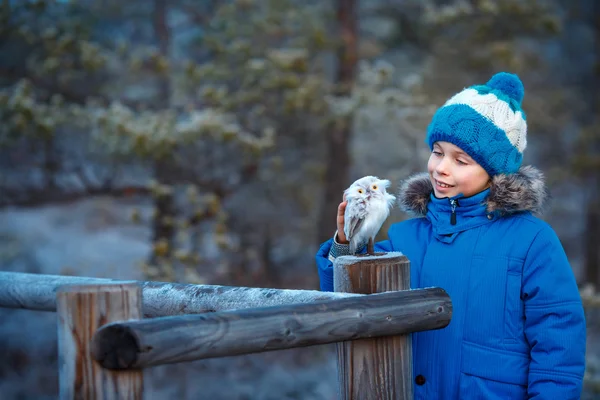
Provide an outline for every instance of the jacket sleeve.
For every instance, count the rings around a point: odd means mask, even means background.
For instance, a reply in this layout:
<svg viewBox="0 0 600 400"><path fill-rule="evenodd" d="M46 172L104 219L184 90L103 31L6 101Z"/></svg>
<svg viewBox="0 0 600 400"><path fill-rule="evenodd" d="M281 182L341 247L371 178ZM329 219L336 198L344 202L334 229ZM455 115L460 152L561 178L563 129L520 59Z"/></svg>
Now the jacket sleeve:
<svg viewBox="0 0 600 400"><path fill-rule="evenodd" d="M586 335L586 324L582 303L574 276L561 243L552 228L546 225L537 235L530 248L524 264L522 294L525 310L525 334L530 346L530 355L531 359L528 380L528 394L531 399L579 399L581 395L585 365Z"/></svg>
<svg viewBox="0 0 600 400"><path fill-rule="evenodd" d="M332 238L322 244L316 254L316 261L320 282L320 287L321 291L327 291L331 292L334 290L333 285L333 262L334 258L330 256L330 250L333 243L333 238ZM390 240L385 240L374 244L375 251L386 252L393 251Z"/></svg>

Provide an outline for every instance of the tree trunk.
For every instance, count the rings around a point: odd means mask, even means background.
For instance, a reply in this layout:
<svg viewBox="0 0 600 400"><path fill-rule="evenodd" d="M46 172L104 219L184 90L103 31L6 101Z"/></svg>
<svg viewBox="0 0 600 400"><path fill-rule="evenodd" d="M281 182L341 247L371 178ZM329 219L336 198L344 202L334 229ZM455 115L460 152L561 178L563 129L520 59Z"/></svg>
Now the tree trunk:
<svg viewBox="0 0 600 400"><path fill-rule="evenodd" d="M334 126L327 136L327 161L325 177L325 187L324 198L320 214L318 230L318 241L321 242L333 236L335 226L335 215L338 205L342 200L342 192L349 184L348 180L350 163L349 151L350 131L350 119ZM357 60L357 31L356 0L337 0L337 18L340 35L342 42L338 55L338 63L336 75L336 80L340 90L340 96L349 94L354 77L354 73Z"/></svg>
<svg viewBox="0 0 600 400"><path fill-rule="evenodd" d="M161 247L163 250L158 255L155 251L150 262L157 265L158 261L157 255L167 258L171 256L174 244L175 230L174 224L176 213L176 209L174 195L171 190L165 191L161 190L159 195L155 196L154 200L155 206L155 212L153 224L153 243L164 243ZM161 56L168 60L169 59L170 37L170 30L167 22L168 6L167 0L154 0L154 6L153 25L156 38ZM158 81L158 95L155 101L156 106L160 109L168 108L170 104L170 90L169 69L165 71L161 71ZM154 172L156 180L161 184L167 185L169 181L169 156L165 157L167 158L156 161L154 167Z"/></svg>
<svg viewBox="0 0 600 400"><path fill-rule="evenodd" d="M154 28L159 49L161 56L168 60L169 60L169 53L171 36L169 27L167 22L168 6L167 0L155 0L154 5ZM158 82L159 87L158 104L163 107L168 106L170 97L170 78L169 68L166 71L162 72Z"/></svg>
<svg viewBox="0 0 600 400"><path fill-rule="evenodd" d="M600 139L596 136L593 140L589 150L593 161L589 173L591 174L590 195L586 211L585 250L584 249L585 261L585 274L586 282L594 284L598 290L600 287L600 249L598 245L600 242L600 170L597 166L600 160ZM589 91L591 126L595 126L599 123L600 103L599 98L600 80L600 5L597 1L593 3L591 16L595 35L595 41L594 48L595 58L594 69L591 77L591 81L587 87Z"/></svg>
<svg viewBox="0 0 600 400"><path fill-rule="evenodd" d="M598 190L595 187L593 190L596 196L589 201L586 212L585 245L584 256L585 254L585 260L586 282L594 284L597 289L600 288L600 251L598 245L600 242L600 205L597 198L598 194ZM599 181L596 185L600 184Z"/></svg>

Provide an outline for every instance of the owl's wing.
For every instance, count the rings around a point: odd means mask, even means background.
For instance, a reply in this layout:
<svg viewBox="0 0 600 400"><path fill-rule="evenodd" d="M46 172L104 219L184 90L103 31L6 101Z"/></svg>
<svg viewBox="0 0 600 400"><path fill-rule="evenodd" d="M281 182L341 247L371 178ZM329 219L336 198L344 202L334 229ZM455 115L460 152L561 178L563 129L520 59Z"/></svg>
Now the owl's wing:
<svg viewBox="0 0 600 400"><path fill-rule="evenodd" d="M344 232L347 240L350 240L358 230L359 230L365 219L366 213L366 207L364 203L354 202L349 202L345 211L345 221Z"/></svg>

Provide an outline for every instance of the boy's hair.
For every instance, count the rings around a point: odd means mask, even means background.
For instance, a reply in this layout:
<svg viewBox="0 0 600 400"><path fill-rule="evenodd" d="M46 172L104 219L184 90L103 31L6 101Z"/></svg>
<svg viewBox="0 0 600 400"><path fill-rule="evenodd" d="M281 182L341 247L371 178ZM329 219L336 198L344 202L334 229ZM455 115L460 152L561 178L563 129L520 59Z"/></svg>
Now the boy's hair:
<svg viewBox="0 0 600 400"><path fill-rule="evenodd" d="M526 143L527 124L525 114L521 108L524 91L523 84L517 75L504 72L496 73L485 85L477 85L466 88L451 98L437 110L427 130L426 142L432 150L435 141L445 141L455 144L468 154L486 170L491 177L501 173L508 174L517 172L521 165Z"/></svg>

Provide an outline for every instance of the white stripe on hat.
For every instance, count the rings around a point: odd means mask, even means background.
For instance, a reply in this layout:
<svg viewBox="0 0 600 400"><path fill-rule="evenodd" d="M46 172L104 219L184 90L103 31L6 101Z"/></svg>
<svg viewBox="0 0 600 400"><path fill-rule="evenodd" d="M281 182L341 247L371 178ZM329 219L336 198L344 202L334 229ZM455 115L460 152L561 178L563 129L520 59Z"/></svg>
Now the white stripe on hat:
<svg viewBox="0 0 600 400"><path fill-rule="evenodd" d="M505 132L511 144L517 148L520 153L523 153L527 144L526 138L527 128L526 120L524 119L521 111L513 111L510 107L508 103L500 99L494 93L481 94L475 89L471 88L467 88L450 98L444 105L464 104L472 108L481 115L492 122L495 126Z"/></svg>

